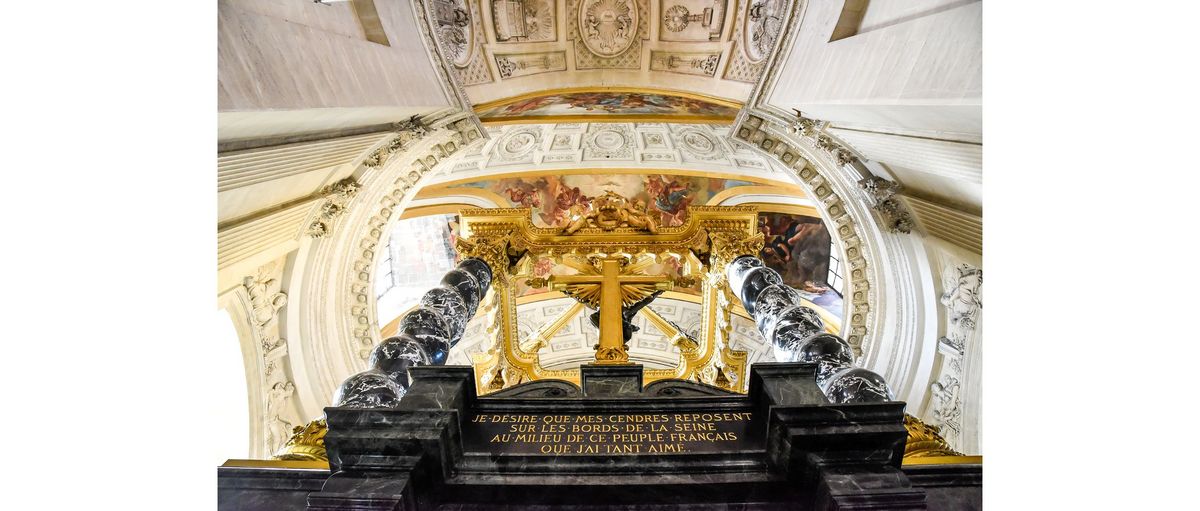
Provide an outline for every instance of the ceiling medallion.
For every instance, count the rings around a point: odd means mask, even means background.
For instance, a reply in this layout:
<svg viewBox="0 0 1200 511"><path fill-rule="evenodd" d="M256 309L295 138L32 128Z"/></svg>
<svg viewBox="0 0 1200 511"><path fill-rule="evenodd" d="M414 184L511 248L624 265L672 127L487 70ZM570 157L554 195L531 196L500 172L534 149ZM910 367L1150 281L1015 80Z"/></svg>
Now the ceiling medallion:
<svg viewBox="0 0 1200 511"><path fill-rule="evenodd" d="M467 67L473 58L474 46L474 29L471 17L471 9L465 0L439 0L434 5L434 15L437 26L437 33L447 57L452 64L460 68Z"/></svg>
<svg viewBox="0 0 1200 511"><path fill-rule="evenodd" d="M628 49L637 38L638 12L634 0L584 0L579 11L579 26L583 42L590 51L599 56L608 57L619 55Z"/></svg>
<svg viewBox="0 0 1200 511"><path fill-rule="evenodd" d="M769 55L778 39L782 29L784 13L787 6L787 0L754 0L747 3L747 9L744 27L742 31L744 51L748 59L753 63L758 63L764 60Z"/></svg>
<svg viewBox="0 0 1200 511"><path fill-rule="evenodd" d="M607 150L615 150L625 145L626 141L623 134L614 130L604 130L596 133L592 142L597 148Z"/></svg>
<svg viewBox="0 0 1200 511"><path fill-rule="evenodd" d="M696 153L705 154L709 154L715 152L717 148L716 144L712 139L700 132L693 130L688 130L683 134L682 139L686 147Z"/></svg>

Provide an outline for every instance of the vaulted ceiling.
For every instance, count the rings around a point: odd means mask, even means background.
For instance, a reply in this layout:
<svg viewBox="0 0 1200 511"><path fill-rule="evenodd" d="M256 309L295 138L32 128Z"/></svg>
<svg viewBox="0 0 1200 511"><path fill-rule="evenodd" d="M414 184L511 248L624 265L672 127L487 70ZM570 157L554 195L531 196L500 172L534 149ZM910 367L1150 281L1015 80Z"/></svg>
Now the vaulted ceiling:
<svg viewBox="0 0 1200 511"><path fill-rule="evenodd" d="M430 0L440 42L473 104L479 104L540 91L569 88L619 86L684 91L743 103L761 74L766 59L779 32L778 12L786 1L690 0ZM768 9L748 15L749 8L762 3Z"/></svg>

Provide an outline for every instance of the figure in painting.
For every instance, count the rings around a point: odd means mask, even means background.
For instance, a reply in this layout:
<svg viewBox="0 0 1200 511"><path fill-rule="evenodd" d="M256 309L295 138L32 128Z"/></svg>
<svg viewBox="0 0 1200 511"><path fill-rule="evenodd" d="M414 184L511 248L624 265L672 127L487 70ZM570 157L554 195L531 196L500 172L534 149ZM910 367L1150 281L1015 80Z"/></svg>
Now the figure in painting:
<svg viewBox="0 0 1200 511"><path fill-rule="evenodd" d="M660 225L667 226L675 226L682 225L687 217L687 208L695 199L693 183L683 183L675 179L668 180L667 176L658 175L656 176L647 176L644 183L645 190L660 213Z"/></svg>
<svg viewBox="0 0 1200 511"><path fill-rule="evenodd" d="M515 180L508 186L504 190L511 202L520 207L540 208L542 205L542 200L540 195L540 191L545 189L547 183L543 177L532 183L521 180Z"/></svg>
<svg viewBox="0 0 1200 511"><path fill-rule="evenodd" d="M541 219L546 225L555 226L564 226L570 222L571 211L574 206L581 205L585 207L592 199L584 194L579 187L570 187L566 185L559 179L554 179L548 188L552 199L548 205L548 211L541 212Z"/></svg>
<svg viewBox="0 0 1200 511"><path fill-rule="evenodd" d="M765 214L760 217L759 227L764 236L764 246L759 255L768 266L780 272L789 285L811 293L824 293L829 290L826 280L828 275L831 241L829 233L819 219L808 217L779 214Z"/></svg>

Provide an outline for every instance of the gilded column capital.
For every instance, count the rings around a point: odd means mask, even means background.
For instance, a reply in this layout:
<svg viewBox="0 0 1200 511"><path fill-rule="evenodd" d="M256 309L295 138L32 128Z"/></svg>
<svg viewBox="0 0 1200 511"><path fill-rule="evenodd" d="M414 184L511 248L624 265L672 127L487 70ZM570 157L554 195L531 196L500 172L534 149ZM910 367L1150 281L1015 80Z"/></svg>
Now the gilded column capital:
<svg viewBox="0 0 1200 511"><path fill-rule="evenodd" d="M711 243L710 264L711 273L724 275L726 267L736 258L747 255L758 256L764 245L764 235L760 232L748 236L740 233L722 232L716 232L708 235Z"/></svg>

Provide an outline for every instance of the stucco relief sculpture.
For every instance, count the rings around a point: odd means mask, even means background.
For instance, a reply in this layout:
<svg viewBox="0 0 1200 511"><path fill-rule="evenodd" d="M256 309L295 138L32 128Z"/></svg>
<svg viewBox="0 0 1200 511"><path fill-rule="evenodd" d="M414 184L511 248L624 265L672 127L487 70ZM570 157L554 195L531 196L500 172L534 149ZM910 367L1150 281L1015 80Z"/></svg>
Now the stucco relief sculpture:
<svg viewBox="0 0 1200 511"><path fill-rule="evenodd" d="M553 0L496 0L492 3L493 15L493 24L498 42L531 42L552 41L556 39L555 28L555 9Z"/></svg>
<svg viewBox="0 0 1200 511"><path fill-rule="evenodd" d="M946 291L940 296L940 303L947 308L948 325L946 335L939 339L940 343L952 348L960 354L964 351L967 339L975 329L978 315L982 307L980 293L982 282L982 270L962 263L956 267L946 269Z"/></svg>
<svg viewBox="0 0 1200 511"><path fill-rule="evenodd" d="M274 384L268 392L267 401L267 444L270 451L274 451L290 438L292 430L298 423L288 402L295 393L295 385L292 381L281 382Z"/></svg>
<svg viewBox="0 0 1200 511"><path fill-rule="evenodd" d="M433 3L433 11L437 34L448 59L456 66L461 68L468 66L473 58L474 40L474 33L470 7L465 0L438 0Z"/></svg>
<svg viewBox="0 0 1200 511"><path fill-rule="evenodd" d="M930 386L930 392L933 399L932 408L932 415L933 421L940 429L943 436L950 445L956 445L961 432L961 385L958 377L961 372L961 366L958 359L952 359L948 365L949 371L943 374L940 379Z"/></svg>
<svg viewBox="0 0 1200 511"><path fill-rule="evenodd" d="M272 452L290 437L292 428L300 424L291 401L295 392L295 384L287 379L287 372L283 367L286 363L287 347L286 340L280 337L279 312L287 303L287 295L281 291L281 266L276 263L270 263L259 268L254 276L244 278L243 286L249 299L250 317L263 366L261 388L266 389L264 421L266 435L264 439L266 452Z"/></svg>
<svg viewBox="0 0 1200 511"><path fill-rule="evenodd" d="M586 47L597 56L609 57L621 54L629 48L637 38L638 18L638 10L634 0L583 0L579 10L579 20L580 34Z"/></svg>
<svg viewBox="0 0 1200 511"><path fill-rule="evenodd" d="M753 0L747 4L745 27L742 33L743 39L742 43L747 57L753 64L765 60L772 50L782 31L787 0Z"/></svg>

